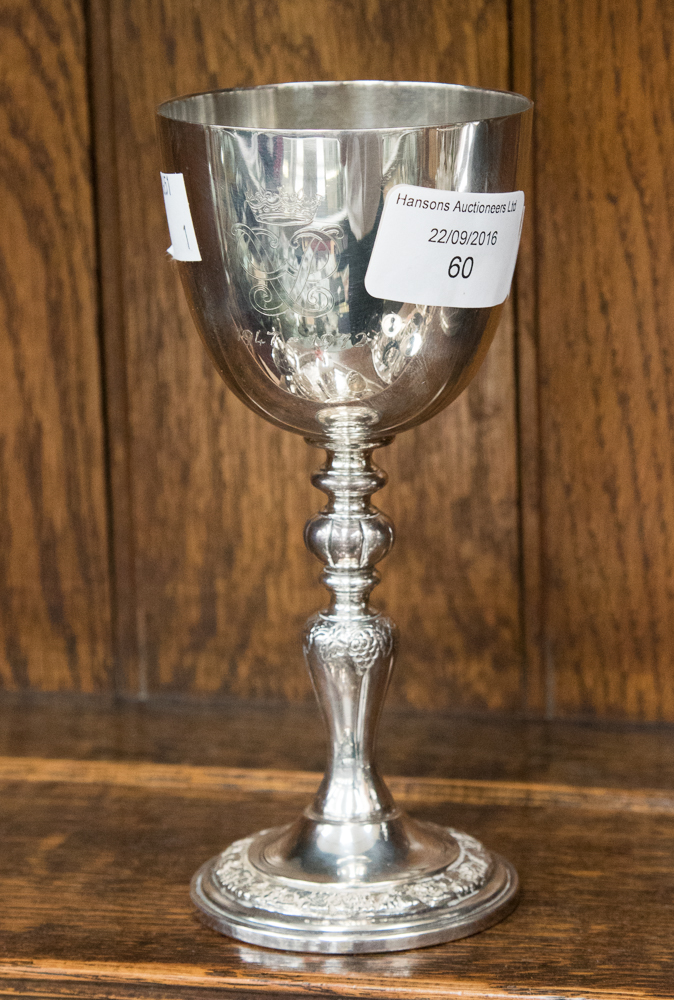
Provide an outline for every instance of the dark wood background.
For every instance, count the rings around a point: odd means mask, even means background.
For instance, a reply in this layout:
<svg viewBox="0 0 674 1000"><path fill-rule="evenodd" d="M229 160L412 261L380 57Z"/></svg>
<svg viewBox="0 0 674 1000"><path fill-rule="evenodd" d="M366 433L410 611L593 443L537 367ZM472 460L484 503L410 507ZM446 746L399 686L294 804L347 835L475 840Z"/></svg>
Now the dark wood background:
<svg viewBox="0 0 674 1000"><path fill-rule="evenodd" d="M219 382L193 329L176 276L166 258L167 232L158 173L153 107L167 97L203 89L298 79L377 77L440 80L522 90L536 100L532 173L516 289L496 341L478 377L452 408L378 454L391 480L378 502L396 521L398 540L375 598L402 626L403 643L390 701L415 708L674 721L674 398L674 6L663 0L283 0L0 0L0 324L0 686L4 689L303 701L312 697L298 647L301 624L323 601L316 564L301 545L302 523L323 501L308 479L321 454L252 415Z"/></svg>

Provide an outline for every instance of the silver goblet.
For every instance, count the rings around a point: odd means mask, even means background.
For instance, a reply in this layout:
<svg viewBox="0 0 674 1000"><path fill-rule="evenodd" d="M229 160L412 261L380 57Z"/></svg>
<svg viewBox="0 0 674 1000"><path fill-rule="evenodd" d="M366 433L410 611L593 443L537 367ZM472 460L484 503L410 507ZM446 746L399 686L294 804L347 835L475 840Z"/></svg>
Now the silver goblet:
<svg viewBox="0 0 674 1000"><path fill-rule="evenodd" d="M462 832L411 819L397 808L374 763L375 735L397 648L394 622L368 604L378 577L375 566L393 546L393 525L369 500L386 478L372 463L372 451L442 410L468 385L489 347L510 285L523 208L520 175L528 149L531 103L520 95L451 85L369 82L291 84L193 95L167 102L158 109L164 190L175 258L195 323L221 376L244 403L268 420L327 450L327 460L312 482L328 495L328 504L305 525L305 544L325 564L321 579L331 593L330 607L308 619L303 650L329 734L329 764L314 801L294 823L243 838L203 865L192 881L192 897L207 925L250 943L291 950L342 953L396 950L446 941L486 928L508 914L517 902L518 880L513 866Z"/></svg>

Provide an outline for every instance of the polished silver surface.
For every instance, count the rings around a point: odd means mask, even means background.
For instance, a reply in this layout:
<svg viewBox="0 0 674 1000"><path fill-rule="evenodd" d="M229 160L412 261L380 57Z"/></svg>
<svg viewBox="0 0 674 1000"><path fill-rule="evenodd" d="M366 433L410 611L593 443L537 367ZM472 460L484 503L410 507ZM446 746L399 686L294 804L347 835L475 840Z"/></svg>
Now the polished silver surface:
<svg viewBox="0 0 674 1000"><path fill-rule="evenodd" d="M436 874L373 884L366 883L309 885L306 881L263 875L251 861L258 841L279 834L275 829L237 842L201 867L192 880L192 898L201 911L202 920L214 929L253 944L288 950L338 954L393 951L441 943L481 931L507 916L517 904L518 879L514 868L500 856L486 851L476 839L451 829L438 828L457 848L456 862Z"/></svg>
<svg viewBox="0 0 674 1000"><path fill-rule="evenodd" d="M363 83L295 84L191 96L166 103L158 110L164 172L183 174L202 260L177 264L198 329L219 372L241 399L260 415L326 449L327 460L312 482L328 496L328 505L306 523L305 543L324 564L322 580L332 595L329 607L309 620L304 635L305 656L329 734L329 762L315 800L293 824L244 838L204 865L193 880L192 895L207 924L248 942L293 950L344 952L396 950L453 939L489 926L512 910L517 898L517 876L511 866L464 833L411 819L397 808L373 761L376 729L394 661L397 637L393 622L370 606L369 596L378 579L375 566L393 546L393 525L369 500L387 479L372 463L372 452L398 432L428 419L454 399L475 373L493 336L502 308L456 309L373 299L363 282L387 191L399 182L459 192L509 192L518 189L529 136L531 102L518 95L440 84Z"/></svg>

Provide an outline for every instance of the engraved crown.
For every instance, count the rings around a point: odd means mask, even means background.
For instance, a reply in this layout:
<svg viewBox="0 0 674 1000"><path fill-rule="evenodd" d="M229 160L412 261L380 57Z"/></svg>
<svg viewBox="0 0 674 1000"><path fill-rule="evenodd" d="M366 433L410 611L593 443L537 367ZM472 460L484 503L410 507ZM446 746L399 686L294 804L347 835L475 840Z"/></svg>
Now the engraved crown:
<svg viewBox="0 0 674 1000"><path fill-rule="evenodd" d="M281 190L276 192L266 191L256 191L248 195L246 200L257 221L277 225L306 225L312 222L321 199L320 195L306 196L302 193Z"/></svg>

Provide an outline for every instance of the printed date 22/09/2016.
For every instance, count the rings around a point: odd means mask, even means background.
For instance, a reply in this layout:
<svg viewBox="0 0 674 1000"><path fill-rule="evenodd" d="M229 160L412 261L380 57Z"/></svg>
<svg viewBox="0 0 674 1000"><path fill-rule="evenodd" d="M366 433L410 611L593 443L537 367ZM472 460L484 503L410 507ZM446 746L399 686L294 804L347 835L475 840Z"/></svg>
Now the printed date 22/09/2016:
<svg viewBox="0 0 674 1000"><path fill-rule="evenodd" d="M451 230L432 228L428 242L442 244L446 244L466 246L491 246L496 245L498 236L498 231L481 231Z"/></svg>

